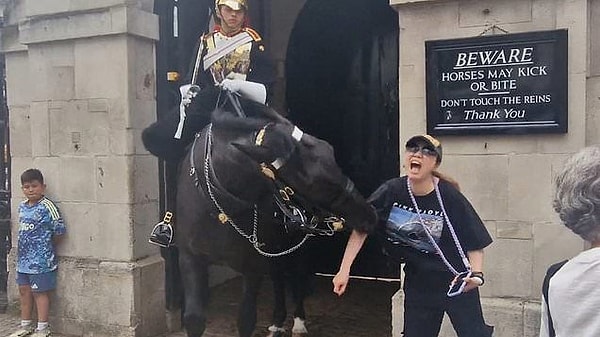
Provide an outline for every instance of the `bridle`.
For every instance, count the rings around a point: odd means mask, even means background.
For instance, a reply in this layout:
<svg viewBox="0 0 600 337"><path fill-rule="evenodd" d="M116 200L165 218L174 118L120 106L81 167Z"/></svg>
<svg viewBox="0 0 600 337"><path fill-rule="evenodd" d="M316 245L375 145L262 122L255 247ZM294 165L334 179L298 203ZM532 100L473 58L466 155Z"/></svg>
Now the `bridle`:
<svg viewBox="0 0 600 337"><path fill-rule="evenodd" d="M260 163L262 173L272 182L273 190L272 194L278 207L288 220L285 224L294 225L305 233L301 241L286 250L276 253L265 252L262 248L264 244L259 241L257 236L258 222L258 208L256 204L252 204L238 198L227 190L219 183L212 166L212 123L206 127L205 137L203 173L206 191L200 186L200 181L195 164L195 147L202 133L197 133L192 144L190 152L190 167L189 174L193 179L195 185L202 193L206 193L219 213L218 220L223 224L229 224L243 237L247 239L258 253L267 257L277 257L289 254L300 248L310 236L323 235L330 236L343 229L345 220L311 204L308 200L298 194L277 175L277 171L284 166L295 151L295 146L286 156L278 158L270 163ZM253 208L252 234L250 234L236 224L234 220L230 217L218 199L216 192L223 194L248 208ZM255 145L261 146L267 129L272 123L268 123L258 132L254 141ZM302 140L303 132L295 126L292 135L298 144ZM350 192L354 190L354 184L348 179L344 190ZM318 228L320 222L324 224L326 228ZM342 198L337 197L335 203L342 202L337 200ZM320 216L316 215L314 211L318 212Z"/></svg>
<svg viewBox="0 0 600 337"><path fill-rule="evenodd" d="M293 154L296 147L284 156L277 158L270 163L260 163L261 172L270 180L273 186L273 195L278 207L289 220L286 224L296 227L302 231L311 235L320 235L331 236L337 231L341 231L345 223L345 219L337 216L315 205L299 194L295 193L294 189L281 178L277 173L288 161ZM257 132L254 144L257 146L262 146L267 129L273 123L268 123ZM299 145L304 134L297 126L294 126L291 136ZM346 183L344 188L344 192L353 192L355 188L353 183L350 179L346 178ZM336 204L343 201L338 201L339 197L332 204ZM319 228L319 224L324 224L325 228ZM344 197L344 193L339 196Z"/></svg>

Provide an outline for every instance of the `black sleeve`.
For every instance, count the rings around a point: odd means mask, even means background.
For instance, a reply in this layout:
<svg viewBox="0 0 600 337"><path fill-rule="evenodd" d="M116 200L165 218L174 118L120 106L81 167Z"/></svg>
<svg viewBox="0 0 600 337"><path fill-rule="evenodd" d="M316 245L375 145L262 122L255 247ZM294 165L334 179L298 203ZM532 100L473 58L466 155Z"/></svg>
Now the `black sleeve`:
<svg viewBox="0 0 600 337"><path fill-rule="evenodd" d="M451 200L451 208L447 210L449 217L463 247L467 251L480 250L492 243L492 239L483 222L469 201L461 192L457 190L448 183L442 183L444 190L441 192L445 202ZM449 198L444 197L445 193Z"/></svg>
<svg viewBox="0 0 600 337"><path fill-rule="evenodd" d="M273 89L276 78L276 74L274 64L272 58L266 50L264 45L262 41L253 43L250 58L250 68L247 80L252 82L256 82L265 85L267 92L267 103L273 95Z"/></svg>
<svg viewBox="0 0 600 337"><path fill-rule="evenodd" d="M398 179L392 179L387 181L381 185L371 194L367 200L367 202L373 206L376 212L378 221L378 226L380 226L386 222L389 216L394 200L394 196L395 186L399 183Z"/></svg>

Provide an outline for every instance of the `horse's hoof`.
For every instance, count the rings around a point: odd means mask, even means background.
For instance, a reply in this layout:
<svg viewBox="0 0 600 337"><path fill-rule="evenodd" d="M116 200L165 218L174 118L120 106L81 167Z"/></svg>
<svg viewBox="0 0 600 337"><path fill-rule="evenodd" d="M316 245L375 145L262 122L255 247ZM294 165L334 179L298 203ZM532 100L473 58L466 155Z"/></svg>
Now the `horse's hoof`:
<svg viewBox="0 0 600 337"><path fill-rule="evenodd" d="M276 332L272 332L272 331L265 337L284 337L286 333L278 331Z"/></svg>
<svg viewBox="0 0 600 337"><path fill-rule="evenodd" d="M285 329L283 328L275 327L277 326L273 325L268 328L269 332L269 334L265 337L284 337L285 335Z"/></svg>

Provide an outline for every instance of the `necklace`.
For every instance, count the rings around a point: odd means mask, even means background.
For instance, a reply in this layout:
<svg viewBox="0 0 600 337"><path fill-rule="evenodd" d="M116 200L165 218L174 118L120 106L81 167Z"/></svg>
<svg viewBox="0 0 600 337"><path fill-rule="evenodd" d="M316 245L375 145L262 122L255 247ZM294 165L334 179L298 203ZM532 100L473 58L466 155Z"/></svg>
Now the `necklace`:
<svg viewBox="0 0 600 337"><path fill-rule="evenodd" d="M416 211L419 218L419 221L424 229L430 242L434 247L438 255L447 267L454 275L458 275L459 273L450 263L445 256L443 252L433 237L429 229L425 224L422 218L421 213L422 213L417 203L411 187L410 178L407 177L407 187L411 201ZM467 257L466 257L459 240L451 223L444 206L437 182L434 179L434 189L443 214L444 219L447 224L456 247L461 257L463 263L467 271L471 271L471 267Z"/></svg>

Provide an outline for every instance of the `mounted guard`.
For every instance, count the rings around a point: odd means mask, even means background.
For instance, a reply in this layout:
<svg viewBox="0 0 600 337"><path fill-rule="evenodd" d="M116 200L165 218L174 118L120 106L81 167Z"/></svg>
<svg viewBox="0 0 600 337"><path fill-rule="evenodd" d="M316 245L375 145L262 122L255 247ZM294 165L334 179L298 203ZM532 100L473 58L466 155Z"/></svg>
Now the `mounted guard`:
<svg viewBox="0 0 600 337"><path fill-rule="evenodd" d="M202 90L213 87L220 87L226 95L237 95L266 105L272 95L272 87L275 81L275 72L272 60L266 51L262 37L253 29L248 26L248 0L216 0L214 9L216 26L212 32L205 34L199 39L187 78L190 81L180 87L181 102L167 118L157 122L144 130L142 137L146 148L153 154L162 159L178 163L184 156L186 147L191 143L195 134L210 122L210 113L221 103L221 95L211 96L201 96L205 99L199 100L198 94ZM172 212L166 212L164 220L155 225L148 242L164 247L170 246L173 238L173 228L171 222ZM232 97L231 102L240 115L244 115L236 99Z"/></svg>

